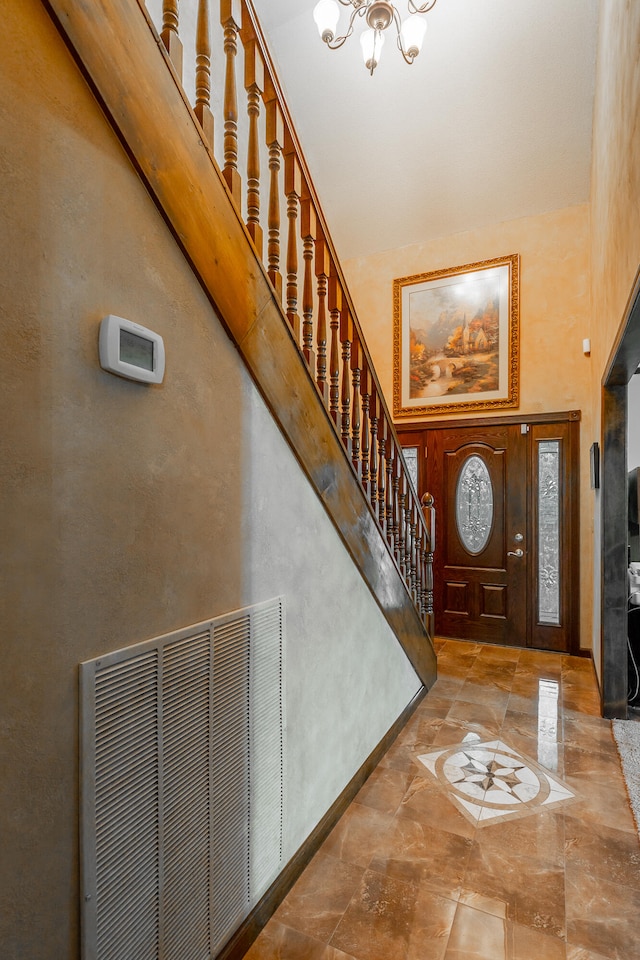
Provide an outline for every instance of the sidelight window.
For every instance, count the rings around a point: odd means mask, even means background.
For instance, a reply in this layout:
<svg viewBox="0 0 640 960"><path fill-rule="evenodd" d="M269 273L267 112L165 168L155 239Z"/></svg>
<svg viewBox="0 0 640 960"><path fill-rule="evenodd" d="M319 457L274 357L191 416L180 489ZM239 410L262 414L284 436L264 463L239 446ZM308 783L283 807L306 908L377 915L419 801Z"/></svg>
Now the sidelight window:
<svg viewBox="0 0 640 960"><path fill-rule="evenodd" d="M560 459L561 453L559 440L547 440L538 442L538 619L541 624L560 625Z"/></svg>

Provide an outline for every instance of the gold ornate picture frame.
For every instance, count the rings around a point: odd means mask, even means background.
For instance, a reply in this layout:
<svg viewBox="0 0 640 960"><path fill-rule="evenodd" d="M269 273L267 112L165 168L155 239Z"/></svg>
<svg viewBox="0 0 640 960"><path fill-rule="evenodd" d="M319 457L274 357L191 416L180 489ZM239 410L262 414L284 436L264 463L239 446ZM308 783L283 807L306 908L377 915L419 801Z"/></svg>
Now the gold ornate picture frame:
<svg viewBox="0 0 640 960"><path fill-rule="evenodd" d="M519 406L519 254L502 257L393 280L394 334L394 417L412 417L436 414L483 411Z"/></svg>

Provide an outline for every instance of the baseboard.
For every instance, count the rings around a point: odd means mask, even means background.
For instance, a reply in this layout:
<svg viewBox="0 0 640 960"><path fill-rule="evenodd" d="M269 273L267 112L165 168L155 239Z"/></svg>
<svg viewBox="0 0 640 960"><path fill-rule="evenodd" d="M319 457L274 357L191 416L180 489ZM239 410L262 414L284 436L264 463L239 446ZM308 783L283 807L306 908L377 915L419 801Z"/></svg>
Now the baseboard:
<svg viewBox="0 0 640 960"><path fill-rule="evenodd" d="M240 960L244 955L322 844L405 725L427 692L427 688L423 686L413 698L386 734L368 757L296 853L283 869L276 880L218 955L215 960Z"/></svg>
<svg viewBox="0 0 640 960"><path fill-rule="evenodd" d="M593 659L593 651L589 648L580 648L575 655L581 657L589 659Z"/></svg>

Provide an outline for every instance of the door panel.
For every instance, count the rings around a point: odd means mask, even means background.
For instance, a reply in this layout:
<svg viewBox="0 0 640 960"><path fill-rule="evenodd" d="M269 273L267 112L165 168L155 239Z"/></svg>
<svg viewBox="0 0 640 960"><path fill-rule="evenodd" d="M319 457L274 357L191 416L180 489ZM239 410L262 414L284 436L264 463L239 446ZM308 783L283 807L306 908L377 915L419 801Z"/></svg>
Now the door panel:
<svg viewBox="0 0 640 960"><path fill-rule="evenodd" d="M518 426L486 427L475 434L466 429L432 431L427 439L427 459L430 488L444 522L440 526L441 535L434 560L436 631L444 636L514 645L526 645L526 619L523 615L521 599L526 587L526 560L506 557L519 523L526 512L526 485L511 481L511 464L517 468L523 456L522 441ZM469 482L463 483L470 466L478 468L472 471Z"/></svg>

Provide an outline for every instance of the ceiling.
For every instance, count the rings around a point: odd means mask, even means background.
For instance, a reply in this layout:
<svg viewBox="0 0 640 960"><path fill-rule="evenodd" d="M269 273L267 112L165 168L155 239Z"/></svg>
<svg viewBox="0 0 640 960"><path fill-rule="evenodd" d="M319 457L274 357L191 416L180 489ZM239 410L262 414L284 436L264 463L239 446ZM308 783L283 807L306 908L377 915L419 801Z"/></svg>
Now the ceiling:
<svg viewBox="0 0 640 960"><path fill-rule="evenodd" d="M339 51L331 51L320 41L312 15L316 0L254 0L337 251L344 260L584 202L589 198L592 111L595 70L598 0L439 0L427 16L428 28L422 51L412 67L405 64L389 35L374 77L365 70L356 34ZM347 22L344 11L338 30ZM395 0L405 10L404 0Z"/></svg>

